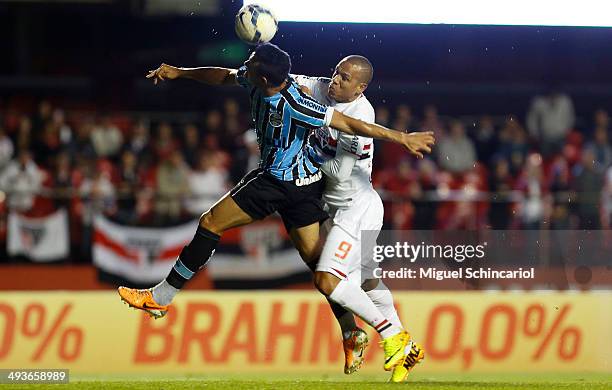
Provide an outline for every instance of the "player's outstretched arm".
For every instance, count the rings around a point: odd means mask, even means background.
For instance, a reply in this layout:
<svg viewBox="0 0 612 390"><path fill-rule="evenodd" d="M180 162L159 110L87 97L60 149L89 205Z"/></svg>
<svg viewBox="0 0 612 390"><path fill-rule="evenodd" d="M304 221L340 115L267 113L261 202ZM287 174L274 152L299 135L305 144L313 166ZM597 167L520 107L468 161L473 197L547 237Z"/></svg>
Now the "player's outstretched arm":
<svg viewBox="0 0 612 390"><path fill-rule="evenodd" d="M401 144L412 154L420 158L424 158L423 153L431 153L431 148L435 143L434 133L432 131L407 133L389 129L374 123L369 123L347 116L336 110L334 110L330 126L344 133L389 141Z"/></svg>
<svg viewBox="0 0 612 390"><path fill-rule="evenodd" d="M162 63L157 69L149 71L146 77L152 79L156 85L160 81L182 78L192 79L209 85L238 85L236 78L237 70L233 69L216 67L210 67L188 68L177 67Z"/></svg>

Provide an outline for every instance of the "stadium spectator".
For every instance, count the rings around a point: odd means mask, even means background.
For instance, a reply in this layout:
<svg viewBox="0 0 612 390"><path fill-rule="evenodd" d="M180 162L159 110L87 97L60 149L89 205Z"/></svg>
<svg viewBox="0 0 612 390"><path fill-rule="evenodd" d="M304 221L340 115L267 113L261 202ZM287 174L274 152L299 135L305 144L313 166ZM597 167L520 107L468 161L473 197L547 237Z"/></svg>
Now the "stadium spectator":
<svg viewBox="0 0 612 390"><path fill-rule="evenodd" d="M473 136L478 160L485 163L489 163L496 150L496 137L495 128L493 120L490 116L485 115L481 117L477 125L474 130Z"/></svg>
<svg viewBox="0 0 612 390"><path fill-rule="evenodd" d="M564 156L558 156L552 164L550 170L550 191L552 196L551 229L566 230L571 228L571 217L570 208L573 197L570 180L570 171L568 162Z"/></svg>
<svg viewBox="0 0 612 390"><path fill-rule="evenodd" d="M220 142L220 138L218 134L214 133L209 133L204 136L202 143L202 150L209 152L216 152L216 156L219 160L219 163L225 167L229 167L230 165L231 158L228 152L222 146Z"/></svg>
<svg viewBox="0 0 612 390"><path fill-rule="evenodd" d="M488 184L491 199L491 203L489 207L488 216L489 224L491 228L496 230L501 229L508 229L510 225L512 217L511 208L511 194L514 185L514 181L510 171L510 167L508 161L502 157L495 157L489 177Z"/></svg>
<svg viewBox="0 0 612 390"><path fill-rule="evenodd" d="M375 142L375 146L382 148L382 157L379 159L382 160L383 167L397 167L400 162L404 158L404 154L402 146L398 144L386 142ZM391 127L397 129L403 129L409 131L415 131L416 124L413 118L411 108L406 104L399 104L396 109L394 118ZM380 153L374 153L377 155Z"/></svg>
<svg viewBox="0 0 612 390"><path fill-rule="evenodd" d="M437 210L437 202L432 202L433 195L437 189L437 181L438 171L434 162L430 159L424 159L417 162L417 169L416 178L409 186L410 197L414 208L414 219L413 228L418 229L433 229L435 226L435 222Z"/></svg>
<svg viewBox="0 0 612 390"><path fill-rule="evenodd" d="M189 213L194 216L198 216L208 209L228 190L227 183L228 172L220 163L220 161L217 157L215 152L205 152L199 156L198 167L189 174L189 181L190 195L185 207Z"/></svg>
<svg viewBox="0 0 612 390"><path fill-rule="evenodd" d="M157 131L157 136L154 142L153 147L155 155L158 161L166 160L175 152L178 146L176 141L173 135L173 130L171 126L168 122L163 122L159 124Z"/></svg>
<svg viewBox="0 0 612 390"><path fill-rule="evenodd" d="M384 215L383 223L392 229L408 229L412 228L414 209L412 203L408 202L411 196L411 192L415 194L415 199L424 198L423 191L420 191L420 187L415 189L410 186L418 187L414 179L415 175L411 165L411 161L404 159L400 161L397 167L390 168L377 175L376 186L380 188L384 206L387 211Z"/></svg>
<svg viewBox="0 0 612 390"><path fill-rule="evenodd" d="M390 113L389 109L385 106L384 105L380 105L376 107L375 111L375 115L377 122L378 123L382 125L382 126L389 127L390 123Z"/></svg>
<svg viewBox="0 0 612 390"><path fill-rule="evenodd" d="M150 146L150 133L149 128L147 123L143 121L139 121L132 127L129 138L124 147L126 149L132 152L137 156L141 157L145 157L151 153Z"/></svg>
<svg viewBox="0 0 612 390"><path fill-rule="evenodd" d="M81 156L89 159L94 158L96 153L91 138L91 134L93 127L93 123L89 120L85 120L76 127L75 137L70 140L69 144L65 147L69 154L72 161L77 161Z"/></svg>
<svg viewBox="0 0 612 390"><path fill-rule="evenodd" d="M531 136L539 142L541 152L546 159L561 151L565 138L573 127L575 122L575 117L573 104L570 97L552 88L546 95L533 97L527 116L527 127Z"/></svg>
<svg viewBox="0 0 612 390"><path fill-rule="evenodd" d="M576 210L579 217L579 229L599 229L601 225L600 222L600 209L601 195L604 182L603 172L597 164L595 160L595 153L593 149L589 147L585 147L582 151L581 162L574 167L574 176L573 187L577 194L577 203Z"/></svg>
<svg viewBox="0 0 612 390"><path fill-rule="evenodd" d="M109 117L105 116L96 124L94 126L91 133L91 141L97 156L100 157L109 157L111 158L117 155L123 143L123 135L117 126L113 123Z"/></svg>
<svg viewBox="0 0 612 390"><path fill-rule="evenodd" d="M16 138L16 150L29 150L32 145L32 122L29 117L23 115L20 120Z"/></svg>
<svg viewBox="0 0 612 390"><path fill-rule="evenodd" d="M428 105L424 107L424 115L423 120L421 123L421 131L436 131L436 138L444 137L445 131L442 121L439 116L437 107L434 105Z"/></svg>
<svg viewBox="0 0 612 390"><path fill-rule="evenodd" d="M112 216L116 211L116 194L115 189L110 179L110 175L107 170L99 169L95 165L93 160L83 159L79 171L82 175L78 189L79 199L76 203L76 214L80 216L81 228L78 232L81 238L81 243L79 257L80 260L91 258L91 252L93 225L94 216L101 214Z"/></svg>
<svg viewBox="0 0 612 390"><path fill-rule="evenodd" d="M252 129L247 130L241 138L242 140L242 145L240 145L238 150L232 155L232 162L229 175L230 175L230 179L233 185L237 184L246 173L258 167L260 158L259 148L255 131Z"/></svg>
<svg viewBox="0 0 612 390"><path fill-rule="evenodd" d="M394 123L392 127L398 129L407 129L405 130L415 129L416 125L415 120L414 120L411 107L405 104L399 104L396 109Z"/></svg>
<svg viewBox="0 0 612 390"><path fill-rule="evenodd" d="M446 216L443 226L444 229L453 230L475 230L480 226L482 226L482 222L479 216L479 204L476 199L481 186L480 179L475 170L465 174L464 179L457 191L457 198L453 205L452 212Z"/></svg>
<svg viewBox="0 0 612 390"><path fill-rule="evenodd" d="M43 183L44 177L43 171L36 165L29 150L22 149L19 153L18 157L10 162L0 177L0 189L7 194L9 208L21 212L29 212L34 204L36 195L40 192Z"/></svg>
<svg viewBox="0 0 612 390"><path fill-rule="evenodd" d="M178 150L174 150L159 166L156 173L155 209L157 220L159 224L175 223L180 219L183 209L183 203L189 192L189 170Z"/></svg>
<svg viewBox="0 0 612 390"><path fill-rule="evenodd" d="M97 168L93 162L88 162L85 166L83 172L84 176L78 190L82 200L82 217L83 225L88 227L92 225L94 217L99 214L112 215L116 212L116 193L115 188L111 180L111 173L99 166Z"/></svg>
<svg viewBox="0 0 612 390"><path fill-rule="evenodd" d="M42 134L48 122L51 120L52 116L53 108L50 102L46 100L42 100L39 104L37 113L33 116L32 121L32 128L34 134Z"/></svg>
<svg viewBox="0 0 612 390"><path fill-rule="evenodd" d="M508 116L503 127L499 132L498 153L510 163L511 174L516 175L520 173L525 165L525 161L529 151L529 147L526 132L515 117L511 115L512 116Z"/></svg>
<svg viewBox="0 0 612 390"><path fill-rule="evenodd" d="M69 154L66 152L61 152L56 156L53 167L54 167L51 174L54 191L54 199L56 207L64 207L68 208L70 205L72 189L73 175Z"/></svg>
<svg viewBox="0 0 612 390"><path fill-rule="evenodd" d="M231 150L236 148L239 144L238 140L244 131L248 126L247 122L244 118L244 116L241 112L238 102L234 99L229 98L224 101L224 113L225 137L228 141L227 145L223 145L226 150Z"/></svg>
<svg viewBox="0 0 612 390"><path fill-rule="evenodd" d="M219 110L214 109L207 112L205 119L205 133L212 133L221 134L223 129L223 116Z"/></svg>
<svg viewBox="0 0 612 390"><path fill-rule="evenodd" d="M608 138L608 132L606 128L602 126L597 126L594 131L593 138L594 138L592 142L588 143L586 147L592 150L594 154L595 158L595 162L599 167L600 169L604 169L608 167L612 162L612 149L610 146Z"/></svg>
<svg viewBox="0 0 612 390"><path fill-rule="evenodd" d="M550 198L548 193L548 189L544 182L544 174L542 164L542 155L535 153L530 155L527 159L525 167L518 180L517 189L523 193L523 198L519 207L519 214L523 228L530 230L540 229L548 214Z"/></svg>
<svg viewBox="0 0 612 390"><path fill-rule="evenodd" d="M47 122L44 128L43 133L38 135L38 138L34 144L33 151L35 157L36 155L36 160L40 165L45 166L52 165L55 157L61 150L61 144L59 135L59 131L51 122Z"/></svg>
<svg viewBox="0 0 612 390"><path fill-rule="evenodd" d="M200 137L198 129L195 125L190 123L184 127L183 138L182 153L186 162L192 169L196 167L200 153Z"/></svg>
<svg viewBox="0 0 612 390"><path fill-rule="evenodd" d="M605 180L603 189L602 190L601 205L602 229L608 229L612 228L612 166L606 170L604 180Z"/></svg>
<svg viewBox="0 0 612 390"><path fill-rule="evenodd" d="M140 176L137 164L137 159L134 153L130 149L125 149L121 155L119 170L119 181L117 185L117 210L116 219L123 223L130 225L136 224L139 216L138 215L136 204L136 194L138 190L140 182Z"/></svg>
<svg viewBox="0 0 612 390"><path fill-rule="evenodd" d="M610 120L609 115L607 111L603 109L598 109L594 114L594 129L593 133L595 133L597 129L603 129L607 132L609 132L609 126Z"/></svg>
<svg viewBox="0 0 612 390"><path fill-rule="evenodd" d="M59 137L60 142L63 146L71 142L72 136L72 130L66 121L65 114L63 110L59 109L55 109L53 112L51 122L52 126L57 130Z"/></svg>
<svg viewBox="0 0 612 390"><path fill-rule="evenodd" d="M4 127L0 123L0 174L10 161L13 156L14 150L14 146L12 141L10 137L6 133Z"/></svg>
<svg viewBox="0 0 612 390"><path fill-rule="evenodd" d="M443 169L456 174L462 174L474 168L477 156L473 142L466 136L464 124L455 119L450 126L450 133L448 137L444 137L439 143L437 150L438 162Z"/></svg>

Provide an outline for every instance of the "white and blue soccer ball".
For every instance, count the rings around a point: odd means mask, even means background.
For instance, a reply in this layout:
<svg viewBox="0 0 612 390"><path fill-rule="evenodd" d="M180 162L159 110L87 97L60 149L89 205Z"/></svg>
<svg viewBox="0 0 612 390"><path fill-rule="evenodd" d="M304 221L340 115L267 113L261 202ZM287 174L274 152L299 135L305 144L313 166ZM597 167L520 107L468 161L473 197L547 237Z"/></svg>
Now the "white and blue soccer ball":
<svg viewBox="0 0 612 390"><path fill-rule="evenodd" d="M235 31L239 38L245 42L252 45L268 42L274 37L278 29L278 22L271 10L258 4L245 4L238 12L235 19Z"/></svg>

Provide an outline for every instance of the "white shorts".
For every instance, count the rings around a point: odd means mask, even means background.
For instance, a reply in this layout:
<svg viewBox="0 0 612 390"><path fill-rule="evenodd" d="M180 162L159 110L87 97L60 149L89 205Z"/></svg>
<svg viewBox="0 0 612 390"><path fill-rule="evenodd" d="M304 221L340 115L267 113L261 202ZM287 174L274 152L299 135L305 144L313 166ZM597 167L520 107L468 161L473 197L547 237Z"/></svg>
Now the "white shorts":
<svg viewBox="0 0 612 390"><path fill-rule="evenodd" d="M366 279L374 279L373 271L378 265L373 260L373 248L375 244L375 240L382 227L384 211L383 205L379 195L373 190L367 190L355 197L353 203L350 207L337 209L329 208L330 217L321 227L321 233L325 243L316 270L330 273L341 279L346 279L359 285ZM367 240L363 241L361 232L365 230L372 231L376 233L368 233ZM362 251L364 255L362 260Z"/></svg>

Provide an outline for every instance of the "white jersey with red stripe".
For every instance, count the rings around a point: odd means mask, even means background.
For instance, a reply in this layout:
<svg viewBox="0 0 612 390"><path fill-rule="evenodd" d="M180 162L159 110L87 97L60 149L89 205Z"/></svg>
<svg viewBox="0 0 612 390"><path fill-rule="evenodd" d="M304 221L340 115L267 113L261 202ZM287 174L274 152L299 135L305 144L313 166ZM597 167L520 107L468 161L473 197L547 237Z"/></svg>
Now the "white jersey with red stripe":
<svg viewBox="0 0 612 390"><path fill-rule="evenodd" d="M315 130L313 140L316 151L322 154L326 159L335 158L340 147L345 153L351 153L356 159L349 177L339 179L332 176L327 177L323 200L330 206L337 208L349 207L363 191L374 191L371 183L372 163L374 148L373 140L370 138L347 134L329 127L322 127ZM331 80L327 78L316 78L304 76L294 76L299 84L307 87L310 91L311 96L323 104L330 106L348 116L372 123L375 119L375 111L371 104L363 94L353 101L348 103L339 103L328 97L328 86Z"/></svg>

